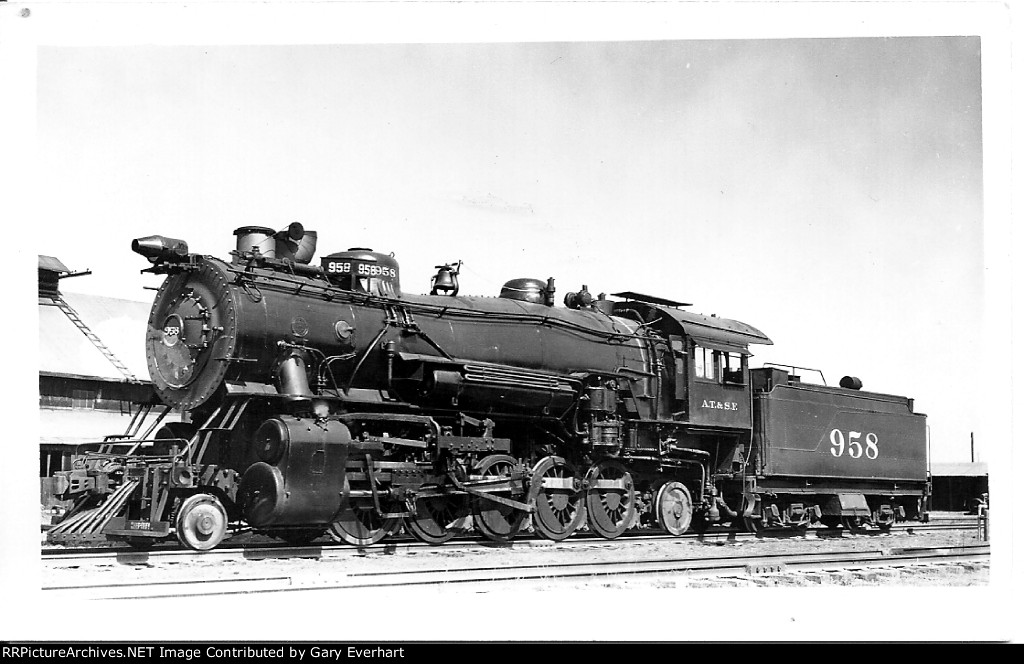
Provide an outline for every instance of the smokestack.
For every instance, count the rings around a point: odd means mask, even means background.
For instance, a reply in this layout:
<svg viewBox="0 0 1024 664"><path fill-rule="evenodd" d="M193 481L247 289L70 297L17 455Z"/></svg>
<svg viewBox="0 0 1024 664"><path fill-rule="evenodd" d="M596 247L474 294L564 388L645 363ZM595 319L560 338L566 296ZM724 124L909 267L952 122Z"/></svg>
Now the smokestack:
<svg viewBox="0 0 1024 664"><path fill-rule="evenodd" d="M235 229L234 234L236 238L236 251L241 254L258 249L260 254L265 258L276 258L276 248L275 231L270 228L255 226L245 226Z"/></svg>

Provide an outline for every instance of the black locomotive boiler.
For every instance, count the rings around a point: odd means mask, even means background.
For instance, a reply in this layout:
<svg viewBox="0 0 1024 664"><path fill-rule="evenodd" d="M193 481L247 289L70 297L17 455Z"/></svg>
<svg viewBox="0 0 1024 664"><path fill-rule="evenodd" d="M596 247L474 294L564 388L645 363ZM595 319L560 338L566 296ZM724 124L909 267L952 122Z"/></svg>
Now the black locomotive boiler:
<svg viewBox="0 0 1024 664"><path fill-rule="evenodd" d="M243 526L296 543L324 536L365 546L402 530L435 545L470 527L491 540L506 541L527 529L558 541L584 527L609 539L631 528L657 528L675 535L721 522L740 523L753 532L767 526L844 525L852 530L887 527L901 519L922 518L927 490L925 416L914 412L912 399L862 391L858 379L845 378L840 387L804 384L793 369L748 367L751 345L773 343L762 332L742 322L687 312L684 303L628 292L594 298L585 286L556 307L554 280L512 279L495 298L459 295L457 264L439 266L429 295L404 294L395 257L362 248L333 253L312 264L317 235L293 223L286 231L241 227L229 260L190 253L185 242L157 236L134 240L133 249L151 262L148 272L167 275L152 306L145 343L152 383L162 403L183 413L182 422L166 424L151 438L120 438L86 455L56 478L65 498L77 498L79 512L105 500L104 534L142 547L172 534L193 550L213 549L233 527Z"/></svg>

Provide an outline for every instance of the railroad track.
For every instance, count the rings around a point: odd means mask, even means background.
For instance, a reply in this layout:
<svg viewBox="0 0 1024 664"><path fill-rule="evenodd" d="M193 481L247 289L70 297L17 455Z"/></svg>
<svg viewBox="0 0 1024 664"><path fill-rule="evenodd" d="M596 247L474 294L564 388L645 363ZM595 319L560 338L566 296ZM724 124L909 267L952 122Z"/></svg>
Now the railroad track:
<svg viewBox="0 0 1024 664"><path fill-rule="evenodd" d="M212 579L156 580L147 582L62 584L42 587L44 592L72 599L172 598L180 597L234 595L256 593L310 591L343 591L348 592L413 589L435 592L439 589L495 589L522 588L529 583L582 582L609 579L676 576L720 577L725 576L762 576L776 574L807 574L824 571L883 569L893 571L916 567L969 562L988 563L990 552L988 544L971 546L904 548L882 551L836 551L702 557L662 557L625 560L560 562L543 564L461 565L432 565L421 569L340 570L326 578L322 573L288 573Z"/></svg>
<svg viewBox="0 0 1024 664"><path fill-rule="evenodd" d="M553 546L549 540L524 535L507 544L498 544L475 537L457 538L444 545L428 545L409 538L396 538L366 547L357 547L344 543L326 542L303 546L296 546L277 541L262 543L233 543L230 539L215 550L201 553L181 548L175 541L161 544L148 551L138 551L114 542L102 546L44 547L41 551L44 561L51 563L59 561L90 561L134 563L157 560L164 557L181 560L252 559L281 558L326 558L364 555L369 551L400 552L426 550L458 551L476 547L506 547ZM700 535L692 532L678 537L660 533L625 534L614 542L667 541L750 541L760 538L788 539L813 537L828 538L883 537L888 535L976 530L977 521L965 521L961 523L919 524L895 527L888 533L874 531L852 534L836 529L817 528L804 531L766 531L758 535L732 529L715 529ZM610 545L610 541L594 535L580 534L562 543L569 546L578 543Z"/></svg>

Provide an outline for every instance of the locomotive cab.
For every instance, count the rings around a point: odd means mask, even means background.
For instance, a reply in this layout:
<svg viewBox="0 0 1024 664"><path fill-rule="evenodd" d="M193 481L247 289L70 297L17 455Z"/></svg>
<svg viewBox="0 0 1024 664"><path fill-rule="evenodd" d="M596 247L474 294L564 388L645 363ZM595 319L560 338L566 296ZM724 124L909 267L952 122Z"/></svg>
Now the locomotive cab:
<svg viewBox="0 0 1024 664"><path fill-rule="evenodd" d="M671 396L668 405L674 419L701 427L751 430L751 402L748 360L750 354L748 344L772 344L771 340L757 329L738 321L687 312L680 309L685 304L633 293L620 293L615 295L629 297L630 301L615 303L615 315L636 319L651 327L669 341L665 365L672 375L667 382Z"/></svg>
<svg viewBox="0 0 1024 664"><path fill-rule="evenodd" d="M686 395L676 395L677 401L684 402L688 409L689 421L697 424L747 428L751 427L750 398L747 359L750 353L743 347L707 337L689 337L692 362L688 372L691 387Z"/></svg>

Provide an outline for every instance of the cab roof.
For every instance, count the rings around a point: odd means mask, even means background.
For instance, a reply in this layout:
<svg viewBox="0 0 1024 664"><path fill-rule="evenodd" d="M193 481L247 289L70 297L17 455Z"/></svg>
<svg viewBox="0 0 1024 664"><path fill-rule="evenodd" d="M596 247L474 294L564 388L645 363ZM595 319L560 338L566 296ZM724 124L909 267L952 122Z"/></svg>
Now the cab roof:
<svg viewBox="0 0 1024 664"><path fill-rule="evenodd" d="M640 313L647 322L667 329L669 333L681 333L712 347L720 345L733 349L744 349L750 344L773 345L772 340L759 330L743 322L719 317L693 313L670 307L638 302L616 302L616 313L625 309L631 309Z"/></svg>

